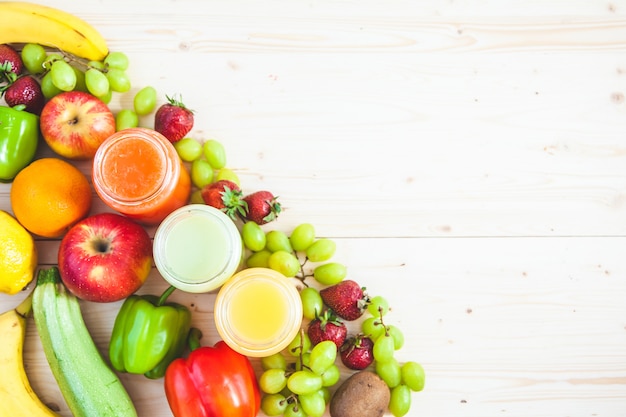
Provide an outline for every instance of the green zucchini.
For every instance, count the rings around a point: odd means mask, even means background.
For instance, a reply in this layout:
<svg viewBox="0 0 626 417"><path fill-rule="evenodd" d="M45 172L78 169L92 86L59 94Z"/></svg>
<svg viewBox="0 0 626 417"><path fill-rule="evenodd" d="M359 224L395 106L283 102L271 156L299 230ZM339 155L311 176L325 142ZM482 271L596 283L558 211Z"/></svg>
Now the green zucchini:
<svg viewBox="0 0 626 417"><path fill-rule="evenodd" d="M62 394L70 410L75 417L136 417L137 413L131 398L116 373L110 368L97 348L84 322L78 299L66 289L60 278L57 266L46 269L39 270L32 302L33 316L45 355Z"/></svg>

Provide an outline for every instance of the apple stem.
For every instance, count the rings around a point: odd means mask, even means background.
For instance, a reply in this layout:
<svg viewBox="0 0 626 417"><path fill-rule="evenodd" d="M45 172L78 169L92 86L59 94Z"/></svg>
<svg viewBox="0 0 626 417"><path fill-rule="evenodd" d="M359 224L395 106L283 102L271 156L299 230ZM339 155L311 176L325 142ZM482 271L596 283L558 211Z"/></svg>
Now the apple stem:
<svg viewBox="0 0 626 417"><path fill-rule="evenodd" d="M159 299L157 305L157 306L161 306L165 303L170 294L177 288L173 286L169 286L162 294Z"/></svg>

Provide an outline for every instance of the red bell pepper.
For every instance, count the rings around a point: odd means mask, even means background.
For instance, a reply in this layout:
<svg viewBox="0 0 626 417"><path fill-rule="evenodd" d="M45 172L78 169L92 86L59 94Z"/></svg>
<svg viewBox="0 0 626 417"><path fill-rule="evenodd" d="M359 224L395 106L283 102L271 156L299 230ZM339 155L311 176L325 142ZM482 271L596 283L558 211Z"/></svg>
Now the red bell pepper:
<svg viewBox="0 0 626 417"><path fill-rule="evenodd" d="M199 329L192 328L190 332L190 345L191 351L187 358L178 358L169 364L164 377L164 385L166 397L174 417L254 417L259 413L261 396L256 377L250 361L247 357L235 351L222 341L218 341L213 347L198 345Z"/></svg>

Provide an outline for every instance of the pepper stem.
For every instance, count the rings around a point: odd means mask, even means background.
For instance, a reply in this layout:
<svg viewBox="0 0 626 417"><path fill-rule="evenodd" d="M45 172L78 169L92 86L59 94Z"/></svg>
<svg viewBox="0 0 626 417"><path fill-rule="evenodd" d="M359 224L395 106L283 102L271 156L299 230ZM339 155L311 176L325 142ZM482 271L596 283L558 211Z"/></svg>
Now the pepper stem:
<svg viewBox="0 0 626 417"><path fill-rule="evenodd" d="M162 294L159 299L157 305L157 306L161 306L165 303L167 299L176 288L177 287L171 286L169 286Z"/></svg>
<svg viewBox="0 0 626 417"><path fill-rule="evenodd" d="M187 339L188 346L190 350L191 351L192 351L200 347L200 340L202 336L202 333L200 329L193 327L189 330L189 331Z"/></svg>

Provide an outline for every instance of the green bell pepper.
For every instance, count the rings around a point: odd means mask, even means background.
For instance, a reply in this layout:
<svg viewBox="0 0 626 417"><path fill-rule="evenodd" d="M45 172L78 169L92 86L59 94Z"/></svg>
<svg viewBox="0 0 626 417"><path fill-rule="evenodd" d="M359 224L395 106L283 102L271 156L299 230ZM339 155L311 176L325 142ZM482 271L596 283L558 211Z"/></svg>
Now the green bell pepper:
<svg viewBox="0 0 626 417"><path fill-rule="evenodd" d="M109 357L113 368L120 372L126 372L136 374L144 374L147 378L156 379L163 377L168 365L175 359L181 356L185 348L191 322L191 313L185 306L175 303L166 303L166 299L176 289L171 285L160 297L152 295L132 295L125 300L121 307L115 320L109 345Z"/></svg>
<svg viewBox="0 0 626 417"><path fill-rule="evenodd" d="M23 110L24 106L16 106L12 108L5 106L0 106L0 182L10 182L14 179L18 172L28 165L34 159L37 149L39 141L39 116Z"/></svg>

